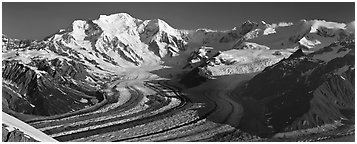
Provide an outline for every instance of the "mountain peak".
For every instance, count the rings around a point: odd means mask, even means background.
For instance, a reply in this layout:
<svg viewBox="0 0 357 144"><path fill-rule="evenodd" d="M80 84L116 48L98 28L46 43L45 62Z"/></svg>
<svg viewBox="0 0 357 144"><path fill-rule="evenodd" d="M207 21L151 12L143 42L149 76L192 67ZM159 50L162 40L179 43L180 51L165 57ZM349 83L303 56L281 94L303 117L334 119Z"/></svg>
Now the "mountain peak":
<svg viewBox="0 0 357 144"><path fill-rule="evenodd" d="M175 29L173 28L172 28L169 24L164 21L160 19L155 19L157 22L160 30L169 31L171 31Z"/></svg>
<svg viewBox="0 0 357 144"><path fill-rule="evenodd" d="M99 20L112 21L120 19L125 20L135 19L132 17L132 16L126 13L115 13L117 14L104 15L100 15Z"/></svg>

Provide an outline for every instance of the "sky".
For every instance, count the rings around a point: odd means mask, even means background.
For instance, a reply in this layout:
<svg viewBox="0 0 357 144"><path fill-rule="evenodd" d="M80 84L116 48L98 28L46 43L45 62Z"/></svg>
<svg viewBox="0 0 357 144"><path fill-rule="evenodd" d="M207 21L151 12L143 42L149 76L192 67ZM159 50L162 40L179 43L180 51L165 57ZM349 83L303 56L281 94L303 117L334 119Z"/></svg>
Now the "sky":
<svg viewBox="0 0 357 144"><path fill-rule="evenodd" d="M289 22L296 22L302 19L310 20L315 19L347 23L353 21L355 17L355 4L350 2L338 3L308 3L288 2L284 3L270 2L256 2L252 3L242 2L211 2L179 3L171 2L161 3L155 2L147 3L137 2L131 3L115 2L117 3L109 2L98 3L94 2L77 3L67 2L63 3L57 2L49 2L45 3L39 2L2 2L2 33L11 38L39 40L54 33L63 28L67 28L75 20L79 19L86 20L99 18L99 15L105 15L117 13L129 13L132 17L144 20L149 19L161 19L165 21L174 28L181 29L189 29L206 28L216 30L226 30L238 27L244 22L248 20L257 22L264 21L268 23Z"/></svg>

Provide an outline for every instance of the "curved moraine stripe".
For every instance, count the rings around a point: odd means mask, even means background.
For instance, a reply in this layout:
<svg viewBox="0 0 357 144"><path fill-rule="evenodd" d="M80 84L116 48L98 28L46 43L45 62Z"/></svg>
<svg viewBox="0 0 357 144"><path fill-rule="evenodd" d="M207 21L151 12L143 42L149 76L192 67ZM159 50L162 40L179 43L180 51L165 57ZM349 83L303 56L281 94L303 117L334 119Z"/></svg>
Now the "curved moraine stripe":
<svg viewBox="0 0 357 144"><path fill-rule="evenodd" d="M203 115L199 115L197 109L201 108L202 104L192 102L190 98L182 94L178 88L165 82L160 81L142 82L132 82L131 79L118 78L113 80L109 86L110 90L119 101L107 104L96 110L87 113L66 117L60 119L48 120L34 122L30 124L56 139L60 141L179 141L181 140L186 141L202 139L206 139L216 134L234 130L232 126L217 123L207 120L212 114L220 112L219 104L209 96L205 96L207 100L207 110ZM225 113L224 119L228 118L230 112ZM134 79L138 77L132 76Z"/></svg>

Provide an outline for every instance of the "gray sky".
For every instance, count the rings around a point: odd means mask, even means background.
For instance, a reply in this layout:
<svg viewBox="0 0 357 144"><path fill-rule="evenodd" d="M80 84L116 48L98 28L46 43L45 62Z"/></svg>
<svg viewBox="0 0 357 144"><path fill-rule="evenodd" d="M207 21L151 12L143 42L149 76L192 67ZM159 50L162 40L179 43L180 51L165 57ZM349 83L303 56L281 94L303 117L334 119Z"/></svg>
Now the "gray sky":
<svg viewBox="0 0 357 144"><path fill-rule="evenodd" d="M263 20L269 23L275 23L283 21L288 22L296 22L302 19L320 19L328 21L332 21L348 23L354 21L355 7L354 3L290 3L279 3L275 2L265 3L261 2L249 3L238 2L222 3L215 2L195 3L176 3L172 2L162 3L107 3L109 2L101 3L88 2L86 3L73 3L69 2L63 3L56 3L52 2L46 3L35 2L29 3L23 3L19 2L13 3L5 2L3 4L2 26L3 33L11 38L30 39L41 39L58 31L59 29L68 27L75 19L98 19L100 14L109 14L125 12L136 18L143 19L141 20L159 18L165 21L173 27L180 29L189 29L206 28L220 30L225 30L240 26L244 21L249 20L257 22Z"/></svg>

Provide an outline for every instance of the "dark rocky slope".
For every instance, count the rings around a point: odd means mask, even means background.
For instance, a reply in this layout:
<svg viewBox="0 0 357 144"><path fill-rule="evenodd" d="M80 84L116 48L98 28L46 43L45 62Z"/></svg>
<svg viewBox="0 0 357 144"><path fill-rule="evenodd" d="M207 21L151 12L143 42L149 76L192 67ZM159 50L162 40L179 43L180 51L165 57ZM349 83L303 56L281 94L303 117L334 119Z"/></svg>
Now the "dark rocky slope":
<svg viewBox="0 0 357 144"><path fill-rule="evenodd" d="M47 116L66 113L68 112L75 111L94 104L103 99L101 94L96 87L85 80L85 78L91 76L84 70L84 66L76 62L56 59L50 61L46 60L35 60L27 66L18 61L3 61L3 71L2 75L3 79L3 86L2 90L3 98L3 110L12 110L20 113Z"/></svg>
<svg viewBox="0 0 357 144"><path fill-rule="evenodd" d="M339 45L343 45L342 49L352 49L349 53L342 57L337 57L330 61L326 62L313 58L314 54L306 55L300 49L287 59L282 60L278 63L266 68L264 71L256 76L243 86L237 89L235 99L243 105L244 109L244 114L240 122L240 128L246 131L257 134L261 136L270 136L276 133L281 132L297 130L319 126L337 121L343 119L354 119L354 101L355 97L354 82L354 40L338 42Z"/></svg>

